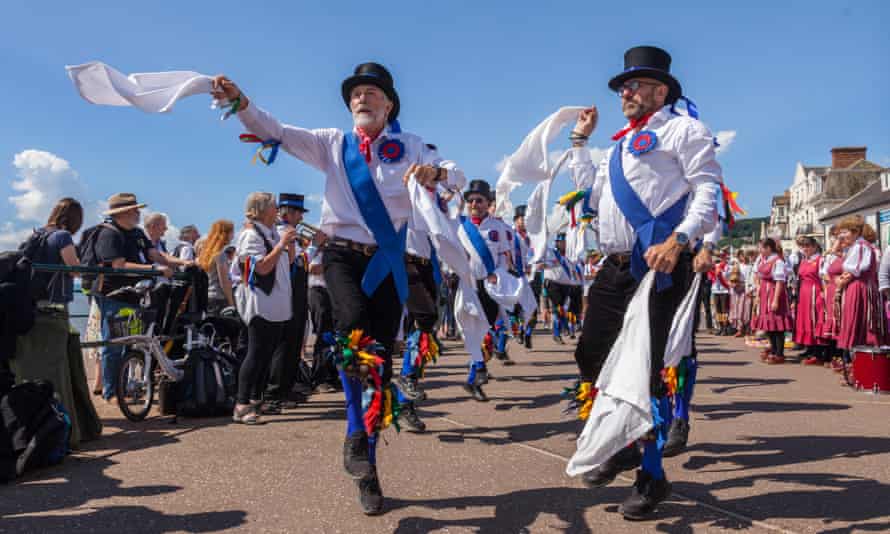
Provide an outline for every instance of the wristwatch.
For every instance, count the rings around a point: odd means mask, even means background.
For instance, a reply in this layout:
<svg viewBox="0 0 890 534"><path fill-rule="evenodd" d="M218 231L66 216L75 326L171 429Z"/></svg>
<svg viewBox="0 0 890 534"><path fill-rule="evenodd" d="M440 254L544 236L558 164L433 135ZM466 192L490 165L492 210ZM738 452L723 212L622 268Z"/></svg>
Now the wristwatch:
<svg viewBox="0 0 890 534"><path fill-rule="evenodd" d="M689 239L688 235L682 232L675 232L675 240L679 245L684 246L688 245L689 241Z"/></svg>

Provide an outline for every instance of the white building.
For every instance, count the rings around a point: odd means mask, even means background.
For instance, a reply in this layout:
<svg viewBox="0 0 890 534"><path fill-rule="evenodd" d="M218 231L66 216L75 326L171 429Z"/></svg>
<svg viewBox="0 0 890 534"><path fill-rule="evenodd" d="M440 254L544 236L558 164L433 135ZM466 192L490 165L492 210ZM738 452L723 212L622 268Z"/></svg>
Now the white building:
<svg viewBox="0 0 890 534"><path fill-rule="evenodd" d="M808 166L798 163L795 172L794 180L790 190L790 205L788 215L788 237L792 240L798 236L805 235L813 237L824 244L825 231L821 222L829 213L879 179L881 167L866 160L867 147L838 147L831 149L832 163L830 167Z"/></svg>

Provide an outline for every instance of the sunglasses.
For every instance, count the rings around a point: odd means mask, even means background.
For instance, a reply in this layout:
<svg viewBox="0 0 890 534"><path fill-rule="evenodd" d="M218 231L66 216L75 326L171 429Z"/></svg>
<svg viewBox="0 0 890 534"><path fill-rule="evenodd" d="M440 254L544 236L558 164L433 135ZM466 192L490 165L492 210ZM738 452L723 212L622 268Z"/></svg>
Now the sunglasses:
<svg viewBox="0 0 890 534"><path fill-rule="evenodd" d="M656 87L663 84L653 82L649 82L640 80L632 80L620 85L616 91L618 96L622 96L627 90L632 94L637 92L640 88L642 86L646 85Z"/></svg>
<svg viewBox="0 0 890 534"><path fill-rule="evenodd" d="M489 201L486 198L478 196L472 196L474 197L470 197L465 201L469 204L483 203Z"/></svg>

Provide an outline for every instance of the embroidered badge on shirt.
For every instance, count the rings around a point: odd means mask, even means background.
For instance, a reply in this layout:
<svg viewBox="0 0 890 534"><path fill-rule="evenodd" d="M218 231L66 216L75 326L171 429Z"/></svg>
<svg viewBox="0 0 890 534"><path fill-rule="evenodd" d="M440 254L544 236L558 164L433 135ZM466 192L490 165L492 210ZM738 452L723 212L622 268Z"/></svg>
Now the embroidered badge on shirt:
<svg viewBox="0 0 890 534"><path fill-rule="evenodd" d="M633 136L630 141L628 149L631 154L638 156L654 149L657 143L657 137L654 131L648 130L643 130Z"/></svg>
<svg viewBox="0 0 890 534"><path fill-rule="evenodd" d="M499 236L497 231L495 230L490 230L489 233L489 240L493 242L498 242L499 240Z"/></svg>
<svg viewBox="0 0 890 534"><path fill-rule="evenodd" d="M395 163L401 160L404 155L405 149L404 144L397 139L388 139L381 144L378 150L378 156L381 161L387 163Z"/></svg>

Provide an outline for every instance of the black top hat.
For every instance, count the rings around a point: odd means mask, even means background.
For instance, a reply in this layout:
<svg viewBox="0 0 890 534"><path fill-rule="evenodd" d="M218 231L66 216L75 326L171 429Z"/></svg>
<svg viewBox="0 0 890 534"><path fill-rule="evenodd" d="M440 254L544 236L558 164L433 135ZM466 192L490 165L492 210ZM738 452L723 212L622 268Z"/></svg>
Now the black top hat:
<svg viewBox="0 0 890 534"><path fill-rule="evenodd" d="M374 85L380 88L388 97L393 102L393 107L387 119L389 121L395 120L398 116L400 109L400 101L394 86L393 78L387 69L378 63L371 62L358 65L355 69L353 75L343 81L341 88L343 100L349 109L351 92L356 86L364 84Z"/></svg>
<svg viewBox="0 0 890 534"><path fill-rule="evenodd" d="M665 104L672 104L682 96L682 86L670 73L671 56L661 48L650 46L637 46L626 51L624 57L624 71L611 79L608 85L611 90L617 91L626 80L639 77L646 77L655 79L667 85L669 89Z"/></svg>
<svg viewBox="0 0 890 534"><path fill-rule="evenodd" d="M526 216L527 206L525 205L520 205L515 207L514 214L514 220L520 217L524 217Z"/></svg>
<svg viewBox="0 0 890 534"><path fill-rule="evenodd" d="M472 180L467 189L463 194L464 199L466 200L470 194L480 194L486 197L490 201L494 200L494 195L488 182L481 180Z"/></svg>
<svg viewBox="0 0 890 534"><path fill-rule="evenodd" d="M304 195L287 193L279 193L278 207L290 207L305 212L310 211L304 207Z"/></svg>

